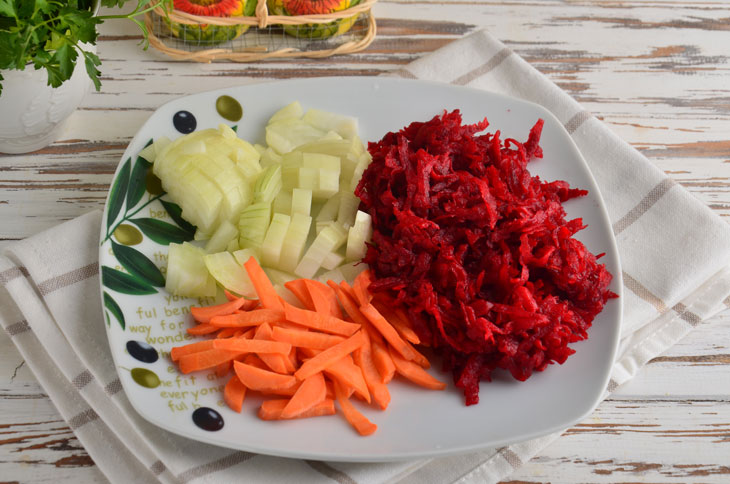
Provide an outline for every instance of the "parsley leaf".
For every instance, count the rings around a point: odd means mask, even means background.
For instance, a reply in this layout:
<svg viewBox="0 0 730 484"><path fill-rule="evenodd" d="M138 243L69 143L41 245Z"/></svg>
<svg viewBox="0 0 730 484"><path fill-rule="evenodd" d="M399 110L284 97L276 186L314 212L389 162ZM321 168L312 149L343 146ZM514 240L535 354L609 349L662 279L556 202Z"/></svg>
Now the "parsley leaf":
<svg viewBox="0 0 730 484"><path fill-rule="evenodd" d="M0 0L0 15L8 17L16 18L15 6L13 0Z"/></svg>
<svg viewBox="0 0 730 484"><path fill-rule="evenodd" d="M0 0L0 69L12 69L23 70L31 62L36 69L46 69L48 76L48 85L57 87L70 78L80 57L83 57L87 73L98 91L100 87L100 61L98 55L83 50L82 45L87 44L95 45L98 37L97 27L106 20L115 19L127 19L136 23L140 28L145 40L148 34L146 25L135 17L160 6L167 11L172 0L136 0L136 6L133 11L125 14L95 16L91 10L92 0ZM127 0L101 0L101 4L106 7L121 7ZM0 94L3 86L0 82Z"/></svg>

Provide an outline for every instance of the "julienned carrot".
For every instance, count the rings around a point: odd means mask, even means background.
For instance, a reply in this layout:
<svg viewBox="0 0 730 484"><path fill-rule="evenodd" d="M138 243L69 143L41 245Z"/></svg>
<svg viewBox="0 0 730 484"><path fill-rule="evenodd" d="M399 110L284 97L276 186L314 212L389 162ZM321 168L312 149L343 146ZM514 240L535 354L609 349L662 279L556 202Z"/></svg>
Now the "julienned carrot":
<svg viewBox="0 0 730 484"><path fill-rule="evenodd" d="M215 375L220 378L224 377L225 376L229 373L232 366L232 360L228 360L219 364L215 367Z"/></svg>
<svg viewBox="0 0 730 484"><path fill-rule="evenodd" d="M369 421L363 414L358 411L350 401L345 390L337 383L335 383L335 393L337 401L346 419L357 431L360 435L365 436L370 435L377 430L377 425Z"/></svg>
<svg viewBox="0 0 730 484"><path fill-rule="evenodd" d="M282 420L281 414L290 399L271 399L263 402L259 408L258 415L262 420ZM334 415L336 412L333 397L328 397L323 400L308 410L299 414L296 418L303 418L330 415Z"/></svg>
<svg viewBox="0 0 730 484"><path fill-rule="evenodd" d="M381 382L385 384L389 383L395 375L396 369L389 352L382 342L374 340L372 340L371 343L373 362L381 377Z"/></svg>
<svg viewBox="0 0 730 484"><path fill-rule="evenodd" d="M238 328L233 327L231 328L226 328L222 329L216 334L216 338L219 339L223 339L227 338L234 337L234 336L238 330Z"/></svg>
<svg viewBox="0 0 730 484"><path fill-rule="evenodd" d="M276 341L271 341L260 339L251 339L232 338L228 339L222 339L214 340L213 348L241 353L274 353L284 355L288 355L291 350L292 345L288 343Z"/></svg>
<svg viewBox="0 0 730 484"><path fill-rule="evenodd" d="M359 307L360 303L359 300L353 289L353 288L346 280L342 280L339 284L342 290L351 297L351 298Z"/></svg>
<svg viewBox="0 0 730 484"><path fill-rule="evenodd" d="M372 296L368 290L368 288L371 282L371 278L369 268L361 272L355 279L352 286L353 290L358 301L360 306L362 306L370 303L372 299Z"/></svg>
<svg viewBox="0 0 730 484"><path fill-rule="evenodd" d="M292 387L297 384L297 379L293 376L289 375L285 375L262 369L238 361L234 361L234 371L242 383L251 390L265 390L286 389Z"/></svg>
<svg viewBox="0 0 730 484"><path fill-rule="evenodd" d="M256 302L241 297L218 305L203 307L191 307L190 311L195 320L200 323L208 323L212 317L224 314L229 314L241 308L245 305L252 304Z"/></svg>
<svg viewBox="0 0 730 484"><path fill-rule="evenodd" d="M305 285L308 290L314 304L316 312L327 313L339 319L343 319L343 316L336 294L328 285L318 281L306 279L305 281Z"/></svg>
<svg viewBox="0 0 730 484"><path fill-rule="evenodd" d="M224 387L224 400L229 407L237 413L241 413L243 403L247 389L245 385L243 385L236 375L233 375Z"/></svg>
<svg viewBox="0 0 730 484"><path fill-rule="evenodd" d="M243 359L243 363L262 369L269 370L268 366L262 361L258 355L252 353L246 355Z"/></svg>
<svg viewBox="0 0 730 484"><path fill-rule="evenodd" d="M214 326L209 323L201 323L187 329L187 333L193 335L202 335L214 333L218 328Z"/></svg>
<svg viewBox="0 0 730 484"><path fill-rule="evenodd" d="M284 311L277 309L266 309L262 308L249 311L236 312L226 315L219 315L211 318L209 324L222 328L254 326L268 322L275 322L284 319Z"/></svg>
<svg viewBox="0 0 730 484"><path fill-rule="evenodd" d="M296 347L292 345L292 347L287 357L288 358L292 368L294 372L295 371L297 367L299 362L297 353L297 349ZM273 340L273 336L272 334L272 338Z"/></svg>
<svg viewBox="0 0 730 484"><path fill-rule="evenodd" d="M186 345L177 347L173 347L170 353L172 361L177 362L180 358L182 356L195 353L206 350L213 349L214 340L205 340L191 343Z"/></svg>
<svg viewBox="0 0 730 484"><path fill-rule="evenodd" d="M335 382L347 389L351 389L361 398L369 404L371 400L369 391L361 370L352 360L349 355L327 366L324 371L328 376L332 377Z"/></svg>
<svg viewBox="0 0 730 484"><path fill-rule="evenodd" d="M394 349L400 353L405 359L417 362L423 366L429 365L428 360L414 349L411 345L401 338L397 331L393 327L377 310L371 303L360 307L361 312L375 327Z"/></svg>
<svg viewBox="0 0 730 484"><path fill-rule="evenodd" d="M285 303L284 311L286 320L297 324L328 333L349 336L356 332L360 327L359 325L345 321L327 314L323 314L298 308Z"/></svg>
<svg viewBox="0 0 730 484"><path fill-rule="evenodd" d="M344 280L340 284L301 279L284 284L296 298L278 293L254 258L250 258L244 265L260 299L248 300L226 291L228 302L207 308L194 309L198 325L188 330L191 334L209 334L215 338L171 349L171 356L183 373L213 369L219 377L234 372L224 391L224 399L234 411L241 412L245 394L250 391L283 397L265 401L259 410L261 419L275 420L330 414L335 412L333 399L337 399L347 420L362 436L374 432L377 427L360 413L349 399L352 395L381 409L389 406L390 394L386 385L396 372L418 384L440 390L445 386L425 371L429 361L412 346L418 339L402 309L384 295L373 296L367 291L371 281L369 272L359 275L351 286Z"/></svg>
<svg viewBox="0 0 730 484"><path fill-rule="evenodd" d="M288 358L288 354L291 349L291 346L284 354L258 353L259 358L266 363L267 366L276 373L287 374L293 373L296 369ZM258 327L254 335L254 340L259 340L270 341L272 338L272 329L268 323L264 323Z"/></svg>
<svg viewBox="0 0 730 484"><path fill-rule="evenodd" d="M416 355L412 361L422 367L426 369L430 368L430 363L428 359L422 354L415 349L408 341L404 340L405 345L409 347L411 352Z"/></svg>
<svg viewBox="0 0 730 484"><path fill-rule="evenodd" d="M365 343L353 353L354 362L358 365L374 402L382 409L386 409L390 401L390 394L387 387L382 381L381 376L372 359L372 349L367 332L364 332L365 339Z"/></svg>
<svg viewBox="0 0 730 484"><path fill-rule="evenodd" d="M326 349L343 341L345 338L340 336L323 333L284 328L276 326L272 328L272 336L275 341L280 341L288 343L295 347L299 347L315 349Z"/></svg>
<svg viewBox="0 0 730 484"><path fill-rule="evenodd" d="M413 329L410 326L404 314L390 307L384 301L373 300L372 304L395 329L401 336L405 340L416 345L420 343L420 339Z"/></svg>
<svg viewBox="0 0 730 484"><path fill-rule="evenodd" d="M244 267L252 283L261 303L264 308L277 309L282 309L281 301L273 286L263 270L254 257L250 257L249 260L244 263Z"/></svg>
<svg viewBox="0 0 730 484"><path fill-rule="evenodd" d="M323 351L312 358L304 362L294 374L297 379L302 380L314 374L327 368L327 366L348 355L364 344L364 337L361 330L344 341Z"/></svg>
<svg viewBox="0 0 730 484"><path fill-rule="evenodd" d="M313 310L315 309L311 296L305 284L305 279L298 279L285 282L284 285L301 303L306 309Z"/></svg>
<svg viewBox="0 0 730 484"><path fill-rule="evenodd" d="M281 414L281 418L286 419L295 418L307 411L322 401L326 398L326 385L324 377L322 373L318 372L304 380L283 410Z"/></svg>
<svg viewBox="0 0 730 484"><path fill-rule="evenodd" d="M181 356L178 361L180 371L185 374L197 371L213 368L222 363L235 359L238 355L238 353L213 348L211 349L198 352Z"/></svg>
<svg viewBox="0 0 730 484"><path fill-rule="evenodd" d="M332 281L327 281L328 285L335 291L339 300L348 316L357 324L364 326L368 324L367 320L359 310L357 303L345 289Z"/></svg>
<svg viewBox="0 0 730 484"><path fill-rule="evenodd" d="M424 387L434 390L442 390L446 388L446 383L440 381L433 377L420 366L404 358L396 351L391 347L390 351L391 357L396 368L397 373L409 380Z"/></svg>

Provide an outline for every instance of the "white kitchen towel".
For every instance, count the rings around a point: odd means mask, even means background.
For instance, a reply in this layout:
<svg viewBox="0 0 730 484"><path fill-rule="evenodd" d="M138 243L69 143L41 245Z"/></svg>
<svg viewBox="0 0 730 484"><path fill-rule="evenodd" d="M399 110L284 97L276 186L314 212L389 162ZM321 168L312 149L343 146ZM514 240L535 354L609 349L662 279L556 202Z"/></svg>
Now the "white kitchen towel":
<svg viewBox="0 0 730 484"><path fill-rule="evenodd" d="M114 483L252 482L343 483L484 483L502 480L561 434L559 433L509 446L451 457L384 464L329 463L263 456L206 445L168 433L146 423L133 410L123 392L108 349L99 294L98 253L101 213L95 211L8 247L0 263L0 322L61 413L103 473ZM623 299L624 315L619 353L605 396L634 376L645 363L674 344L691 329L730 304L730 226L674 182L516 54L485 32L477 32L421 59L394 73L403 77L433 80L489 90L539 103L554 113L572 136L592 170L604 197L618 242L623 270L624 292Z"/></svg>

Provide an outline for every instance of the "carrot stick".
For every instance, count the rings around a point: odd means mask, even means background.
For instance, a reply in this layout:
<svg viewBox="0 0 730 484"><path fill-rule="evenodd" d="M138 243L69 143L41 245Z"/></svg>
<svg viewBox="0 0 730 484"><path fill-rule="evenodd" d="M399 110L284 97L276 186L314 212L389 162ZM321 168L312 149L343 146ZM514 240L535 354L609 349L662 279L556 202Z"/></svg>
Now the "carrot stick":
<svg viewBox="0 0 730 484"><path fill-rule="evenodd" d="M372 296L368 290L371 283L371 275L369 269L366 269L356 276L352 286L355 295L358 301L360 306L369 304L372 299Z"/></svg>
<svg viewBox="0 0 730 484"><path fill-rule="evenodd" d="M349 336L356 332L360 327L360 325L348 322L332 316L302 309L293 306L289 304L285 304L284 310L286 320L307 327L319 330L328 333Z"/></svg>
<svg viewBox="0 0 730 484"><path fill-rule="evenodd" d="M296 385L297 380L294 376L281 374L258 368L254 366L236 361L234 361L234 371L243 384L250 389L254 390L285 389Z"/></svg>
<svg viewBox="0 0 730 484"><path fill-rule="evenodd" d="M366 382L363 376L361 369L353 362L351 357L348 355L331 364L323 371L336 382L340 383L344 389L351 389L366 402L370 403L371 399Z"/></svg>
<svg viewBox="0 0 730 484"><path fill-rule="evenodd" d="M381 376L372 359L372 349L367 332L365 330L364 334L366 342L353 353L354 361L360 368L366 384L369 391L372 396L372 400L382 409L386 409L390 401L390 394L386 385L381 381Z"/></svg>
<svg viewBox="0 0 730 484"><path fill-rule="evenodd" d="M368 321L366 327L368 331L368 334L371 340L371 343L378 343L382 346L386 348L387 344L381 333Z"/></svg>
<svg viewBox="0 0 730 484"><path fill-rule="evenodd" d="M246 310L250 310L255 308L259 303L259 301L255 299L251 300L247 300L245 304L239 309ZM242 297L232 293L224 288L224 293L228 301L232 301Z"/></svg>
<svg viewBox="0 0 730 484"><path fill-rule="evenodd" d="M342 290L359 306L360 304L358 298L355 293L352 287L346 280L342 280L339 284Z"/></svg>
<svg viewBox="0 0 730 484"><path fill-rule="evenodd" d="M314 349L310 348L300 347L299 346L298 351L302 356L302 361L304 361L313 357L317 355L323 351L323 350Z"/></svg>
<svg viewBox="0 0 730 484"><path fill-rule="evenodd" d="M246 364L262 369L268 370L269 368L260 358L258 355L250 353L245 356L242 361Z"/></svg>
<svg viewBox="0 0 730 484"><path fill-rule="evenodd" d="M416 350L408 341L404 341L405 345L409 347L412 352L416 355L416 358L412 361L422 367L426 369L430 368L430 363L428 359L421 353Z"/></svg>
<svg viewBox="0 0 730 484"><path fill-rule="evenodd" d="M259 339L245 339L237 338L235 339L223 339L215 340L214 344L214 348L224 350L241 353L263 353L288 355L292 347L289 343Z"/></svg>
<svg viewBox="0 0 730 484"><path fill-rule="evenodd" d="M336 295L331 288L327 285L318 281L306 279L305 283L313 302L316 311L321 313L328 314L337 318L342 319L343 315L338 302Z"/></svg>
<svg viewBox="0 0 730 484"><path fill-rule="evenodd" d="M323 370L340 359L348 355L364 343L364 336L360 330L352 336L340 343L323 351L315 356L304 362L298 370L294 374L298 380L302 380L318 372Z"/></svg>
<svg viewBox="0 0 730 484"><path fill-rule="evenodd" d="M420 339L410 325L410 322L404 312L390 307L382 301L373 300L372 304L397 331L401 336L402 338L411 343L416 344L420 344Z"/></svg>
<svg viewBox="0 0 730 484"><path fill-rule="evenodd" d="M193 335L201 335L210 334L218 330L218 328L208 323L202 323L187 329L187 333Z"/></svg>
<svg viewBox="0 0 730 484"><path fill-rule="evenodd" d="M346 419L360 435L365 436L370 435L377 430L377 425L371 422L361 413L356 409L347 397L346 391L335 381L335 393L337 401Z"/></svg>
<svg viewBox="0 0 730 484"><path fill-rule="evenodd" d="M250 257L248 261L244 263L244 267L252 283L261 303L264 308L275 309L282 309L282 304L279 297L270 281L265 273L254 257Z"/></svg>
<svg viewBox="0 0 730 484"><path fill-rule="evenodd" d="M425 357L414 350L412 346L403 340L397 332L377 310L371 303L360 307L361 312L373 325L378 330L388 343L406 359L412 361L424 362Z"/></svg>
<svg viewBox="0 0 730 484"><path fill-rule="evenodd" d="M372 326L367 319L362 313L359 308L356 300L341 286L332 281L328 281L328 285L334 290L345 312L350 318L354 322L364 328Z"/></svg>
<svg viewBox="0 0 730 484"><path fill-rule="evenodd" d="M222 363L232 360L238 356L238 353L217 349L216 348L181 356L178 362L181 373L187 374L191 372L213 368Z"/></svg>
<svg viewBox="0 0 730 484"><path fill-rule="evenodd" d="M187 345L177 347L173 347L170 353L171 359L176 363L180 358L182 356L207 350L213 349L214 340L210 340L205 340L187 344Z"/></svg>
<svg viewBox="0 0 730 484"><path fill-rule="evenodd" d="M224 400L229 407L236 412L240 413L242 409L242 405L246 394L246 387L241 382L237 376L233 375L226 384L224 390Z"/></svg>
<svg viewBox="0 0 730 484"><path fill-rule="evenodd" d="M216 336L217 339L223 339L227 338L234 337L236 333L238 330L238 328L224 328L217 333Z"/></svg>
<svg viewBox="0 0 730 484"><path fill-rule="evenodd" d="M208 323L212 317L219 315L228 314L240 309L244 306L250 304L247 299L241 297L218 305L203 307L191 307L190 311L195 320L200 323Z"/></svg>
<svg viewBox="0 0 730 484"><path fill-rule="evenodd" d="M326 398L326 386L324 377L322 373L318 372L304 380L281 413L281 418L286 419L295 418L307 411Z"/></svg>
<svg viewBox="0 0 730 484"><path fill-rule="evenodd" d="M373 362L381 377L381 382L385 384L389 383L391 381L395 374L396 369L392 359L384 343L378 341L372 340L371 343Z"/></svg>
<svg viewBox="0 0 730 484"><path fill-rule="evenodd" d="M298 381L296 384L291 387L278 389L274 388L263 388L257 391L263 395L272 395L291 398L295 394L302 382Z"/></svg>
<svg viewBox="0 0 730 484"><path fill-rule="evenodd" d="M288 354L291 349L291 345L284 354L278 354L259 352L258 355L262 361L264 361L269 368L277 373L286 374L293 373L296 369L288 358ZM264 323L258 327L254 336L254 340L272 341L272 329L268 323Z"/></svg>
<svg viewBox="0 0 730 484"><path fill-rule="evenodd" d="M297 351L296 347L292 345L292 347L287 357L289 360L291 364L292 372L295 371L299 364L299 361L297 357Z"/></svg>
<svg viewBox="0 0 730 484"><path fill-rule="evenodd" d="M232 366L232 360L229 360L224 362L217 365L215 369L215 375L220 378L226 376L229 372Z"/></svg>
<svg viewBox="0 0 730 484"><path fill-rule="evenodd" d="M255 326L267 322L275 322L284 319L284 312L277 309L264 309L262 308L249 311L232 313L233 314L215 316L210 320L210 324L220 328Z"/></svg>
<svg viewBox="0 0 730 484"><path fill-rule="evenodd" d="M313 310L315 309L312 299L303 279L298 279L285 282L283 286L293 293L295 297L299 300L306 309Z"/></svg>
<svg viewBox="0 0 730 484"><path fill-rule="evenodd" d="M273 399L267 400L262 403L258 413L259 418L266 420L278 420L282 419L281 414L290 399ZM295 418L300 418L313 417L327 415L333 415L336 413L333 398L326 398L307 411L300 414Z"/></svg>
<svg viewBox="0 0 730 484"><path fill-rule="evenodd" d="M446 388L446 383L440 381L433 377L420 366L404 358L396 351L391 346L390 351L391 357L396 368L397 373L409 380L421 386L435 390L442 390Z"/></svg>
<svg viewBox="0 0 730 484"><path fill-rule="evenodd" d="M282 328L278 326L272 327L272 336L275 341L279 341L289 343L293 346L298 347L302 347L314 349L326 349L340 342L344 341L344 338L339 336L316 332Z"/></svg>

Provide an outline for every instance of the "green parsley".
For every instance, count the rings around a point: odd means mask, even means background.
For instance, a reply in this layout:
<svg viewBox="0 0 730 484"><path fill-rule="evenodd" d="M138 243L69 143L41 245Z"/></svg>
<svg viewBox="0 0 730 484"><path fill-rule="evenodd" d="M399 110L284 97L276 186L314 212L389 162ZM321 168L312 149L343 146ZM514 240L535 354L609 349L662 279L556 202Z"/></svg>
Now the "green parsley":
<svg viewBox="0 0 730 484"><path fill-rule="evenodd" d="M136 17L158 6L165 6L167 0L137 0L136 8L128 14L98 16L92 13L93 0L0 0L0 70L23 70L31 63L35 69L45 69L48 75L48 86L57 87L70 78L78 61L83 58L87 74L93 82L96 89L100 89L99 71L100 61L98 56L84 48L84 44L95 45L98 36L97 26L109 19L129 19L136 23L142 32L146 49L148 33L145 24ZM127 0L101 0L102 5L108 7L121 7ZM2 77L0 73L0 96L2 93Z"/></svg>

